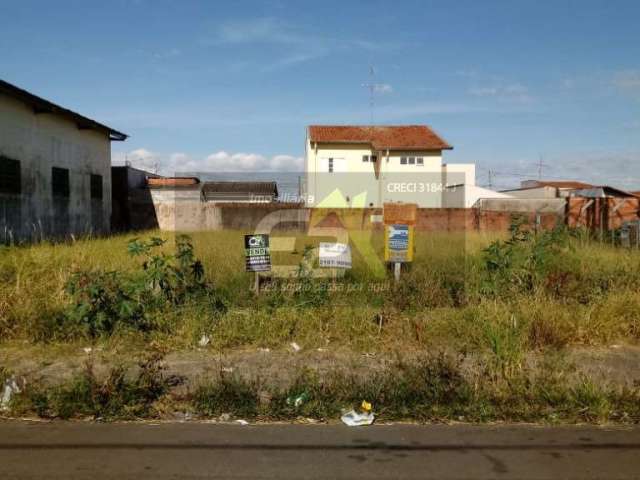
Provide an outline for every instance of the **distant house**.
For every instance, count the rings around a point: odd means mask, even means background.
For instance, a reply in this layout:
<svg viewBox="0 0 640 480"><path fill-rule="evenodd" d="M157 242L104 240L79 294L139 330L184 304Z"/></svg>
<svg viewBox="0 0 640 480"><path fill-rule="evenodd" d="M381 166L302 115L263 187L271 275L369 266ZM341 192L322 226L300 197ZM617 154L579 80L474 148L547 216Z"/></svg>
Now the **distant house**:
<svg viewBox="0 0 640 480"><path fill-rule="evenodd" d="M126 141L127 135L8 83L0 80L0 241L37 239L87 233L106 233L110 231L111 201L111 141Z"/></svg>
<svg viewBox="0 0 640 480"><path fill-rule="evenodd" d="M186 201L200 202L202 193L202 184L199 178L190 176L186 177L169 177L147 178L147 184L154 204L161 203L172 203Z"/></svg>
<svg viewBox="0 0 640 480"><path fill-rule="evenodd" d="M241 182L227 181L219 182L217 181L213 182L205 182L202 189L202 196L204 201L208 202L223 203L227 202L254 203L270 203L276 201L278 197L278 191L276 182Z"/></svg>
<svg viewBox="0 0 640 480"><path fill-rule="evenodd" d="M609 186L590 186L590 187L572 190L569 195L571 197L596 198L634 198L638 196L633 193L622 190Z"/></svg>
<svg viewBox="0 0 640 480"><path fill-rule="evenodd" d="M305 168L305 187L303 192L307 205L314 207L380 207L385 203L399 202L414 203L421 207L443 207L443 194L447 185L475 185L475 166L471 164L443 164L443 152L454 148L426 125L379 126L311 125L307 128Z"/></svg>
<svg viewBox="0 0 640 480"><path fill-rule="evenodd" d="M449 185L446 189L443 198L443 206L447 208L473 208L480 200L499 199L513 199L510 195L474 185Z"/></svg>
<svg viewBox="0 0 640 480"><path fill-rule="evenodd" d="M554 181L532 180L526 180L521 182L520 188L501 191L515 198L530 199L553 198L561 198L568 197L573 190L585 189L593 187L593 185L577 181Z"/></svg>

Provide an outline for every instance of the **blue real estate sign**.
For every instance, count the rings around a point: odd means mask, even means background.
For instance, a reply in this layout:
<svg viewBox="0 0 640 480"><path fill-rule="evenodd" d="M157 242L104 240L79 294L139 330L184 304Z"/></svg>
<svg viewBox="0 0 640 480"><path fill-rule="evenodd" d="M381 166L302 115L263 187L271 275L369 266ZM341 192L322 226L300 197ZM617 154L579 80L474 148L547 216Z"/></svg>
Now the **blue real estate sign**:
<svg viewBox="0 0 640 480"><path fill-rule="evenodd" d="M271 271L271 262L269 244L269 236L266 234L255 234L251 235L245 235L245 261L246 271L251 272Z"/></svg>
<svg viewBox="0 0 640 480"><path fill-rule="evenodd" d="M389 262L411 262L413 259L413 230L412 226L401 224L395 224L391 225L387 225L385 232L385 260Z"/></svg>

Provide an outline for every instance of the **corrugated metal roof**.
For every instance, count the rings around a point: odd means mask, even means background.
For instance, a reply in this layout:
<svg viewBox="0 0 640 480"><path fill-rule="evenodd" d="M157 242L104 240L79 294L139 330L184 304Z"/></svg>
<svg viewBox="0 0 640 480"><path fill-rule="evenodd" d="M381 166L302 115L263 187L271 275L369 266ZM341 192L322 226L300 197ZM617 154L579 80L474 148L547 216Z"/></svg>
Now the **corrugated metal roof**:
<svg viewBox="0 0 640 480"><path fill-rule="evenodd" d="M437 150L452 149L453 147L426 125L382 126L325 125L310 125L308 129L309 138L311 142L326 143L361 143L370 144L375 150Z"/></svg>
<svg viewBox="0 0 640 480"><path fill-rule="evenodd" d="M627 198L636 196L635 194L618 189L614 187L606 186L595 186L591 188L573 190L570 195L574 197L597 198L618 197Z"/></svg>
<svg viewBox="0 0 640 480"><path fill-rule="evenodd" d="M277 197L278 193L276 182L239 182L228 181L224 182L204 182L203 187L203 193L205 196L216 194L244 194L259 195L263 196L270 195Z"/></svg>

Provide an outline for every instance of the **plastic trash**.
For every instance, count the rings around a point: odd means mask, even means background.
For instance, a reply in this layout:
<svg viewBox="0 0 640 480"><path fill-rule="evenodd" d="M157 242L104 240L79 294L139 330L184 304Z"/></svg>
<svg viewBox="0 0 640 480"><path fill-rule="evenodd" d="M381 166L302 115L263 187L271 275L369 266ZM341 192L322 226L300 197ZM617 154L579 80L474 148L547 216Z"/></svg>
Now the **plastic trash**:
<svg viewBox="0 0 640 480"><path fill-rule="evenodd" d="M210 342L210 337L205 334L204 333L198 343L200 347L206 347Z"/></svg>
<svg viewBox="0 0 640 480"><path fill-rule="evenodd" d="M301 347L295 342L290 343L290 345L295 352L299 352L301 349Z"/></svg>
<svg viewBox="0 0 640 480"><path fill-rule="evenodd" d="M342 422L349 426L367 426L372 424L375 418L373 412L364 412L360 413L355 411L356 410L352 410L341 416Z"/></svg>
<svg viewBox="0 0 640 480"><path fill-rule="evenodd" d="M270 351L270 349L268 348L258 348L258 351L264 353L269 353Z"/></svg>
<svg viewBox="0 0 640 480"><path fill-rule="evenodd" d="M286 400L287 405L296 407L297 408L299 407L309 399L309 396L307 392L305 392L295 397L292 396L287 398L287 402Z"/></svg>
<svg viewBox="0 0 640 480"><path fill-rule="evenodd" d="M87 354L89 354L94 350L90 347L86 347L84 349L83 347L83 351Z"/></svg>
<svg viewBox="0 0 640 480"><path fill-rule="evenodd" d="M14 394L22 392L14 376L5 381L3 388L2 395L0 399L0 410L7 410L9 407L12 398Z"/></svg>
<svg viewBox="0 0 640 480"><path fill-rule="evenodd" d="M222 372L228 373L232 373L234 370L234 368L232 367L223 367L221 368Z"/></svg>
<svg viewBox="0 0 640 480"><path fill-rule="evenodd" d="M239 420L234 421L240 425L244 426L248 426L250 424L245 420L241 419L237 419Z"/></svg>

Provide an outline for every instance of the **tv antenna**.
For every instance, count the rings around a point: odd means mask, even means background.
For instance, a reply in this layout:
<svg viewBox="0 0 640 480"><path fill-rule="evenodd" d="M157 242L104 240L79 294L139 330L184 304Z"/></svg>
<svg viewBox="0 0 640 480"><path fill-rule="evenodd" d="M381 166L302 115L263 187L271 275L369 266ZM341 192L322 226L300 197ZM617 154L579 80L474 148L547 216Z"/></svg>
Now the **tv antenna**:
<svg viewBox="0 0 640 480"><path fill-rule="evenodd" d="M375 70L372 64L369 67L369 82L361 85L369 90L369 98L370 118L370 122L372 126L374 122L375 95L376 92L383 87L383 85L375 83Z"/></svg>
<svg viewBox="0 0 640 480"><path fill-rule="evenodd" d="M543 162L543 158L540 154L538 163L536 164L538 167L538 179L541 180L542 178L543 168L546 167L550 166L544 163Z"/></svg>

